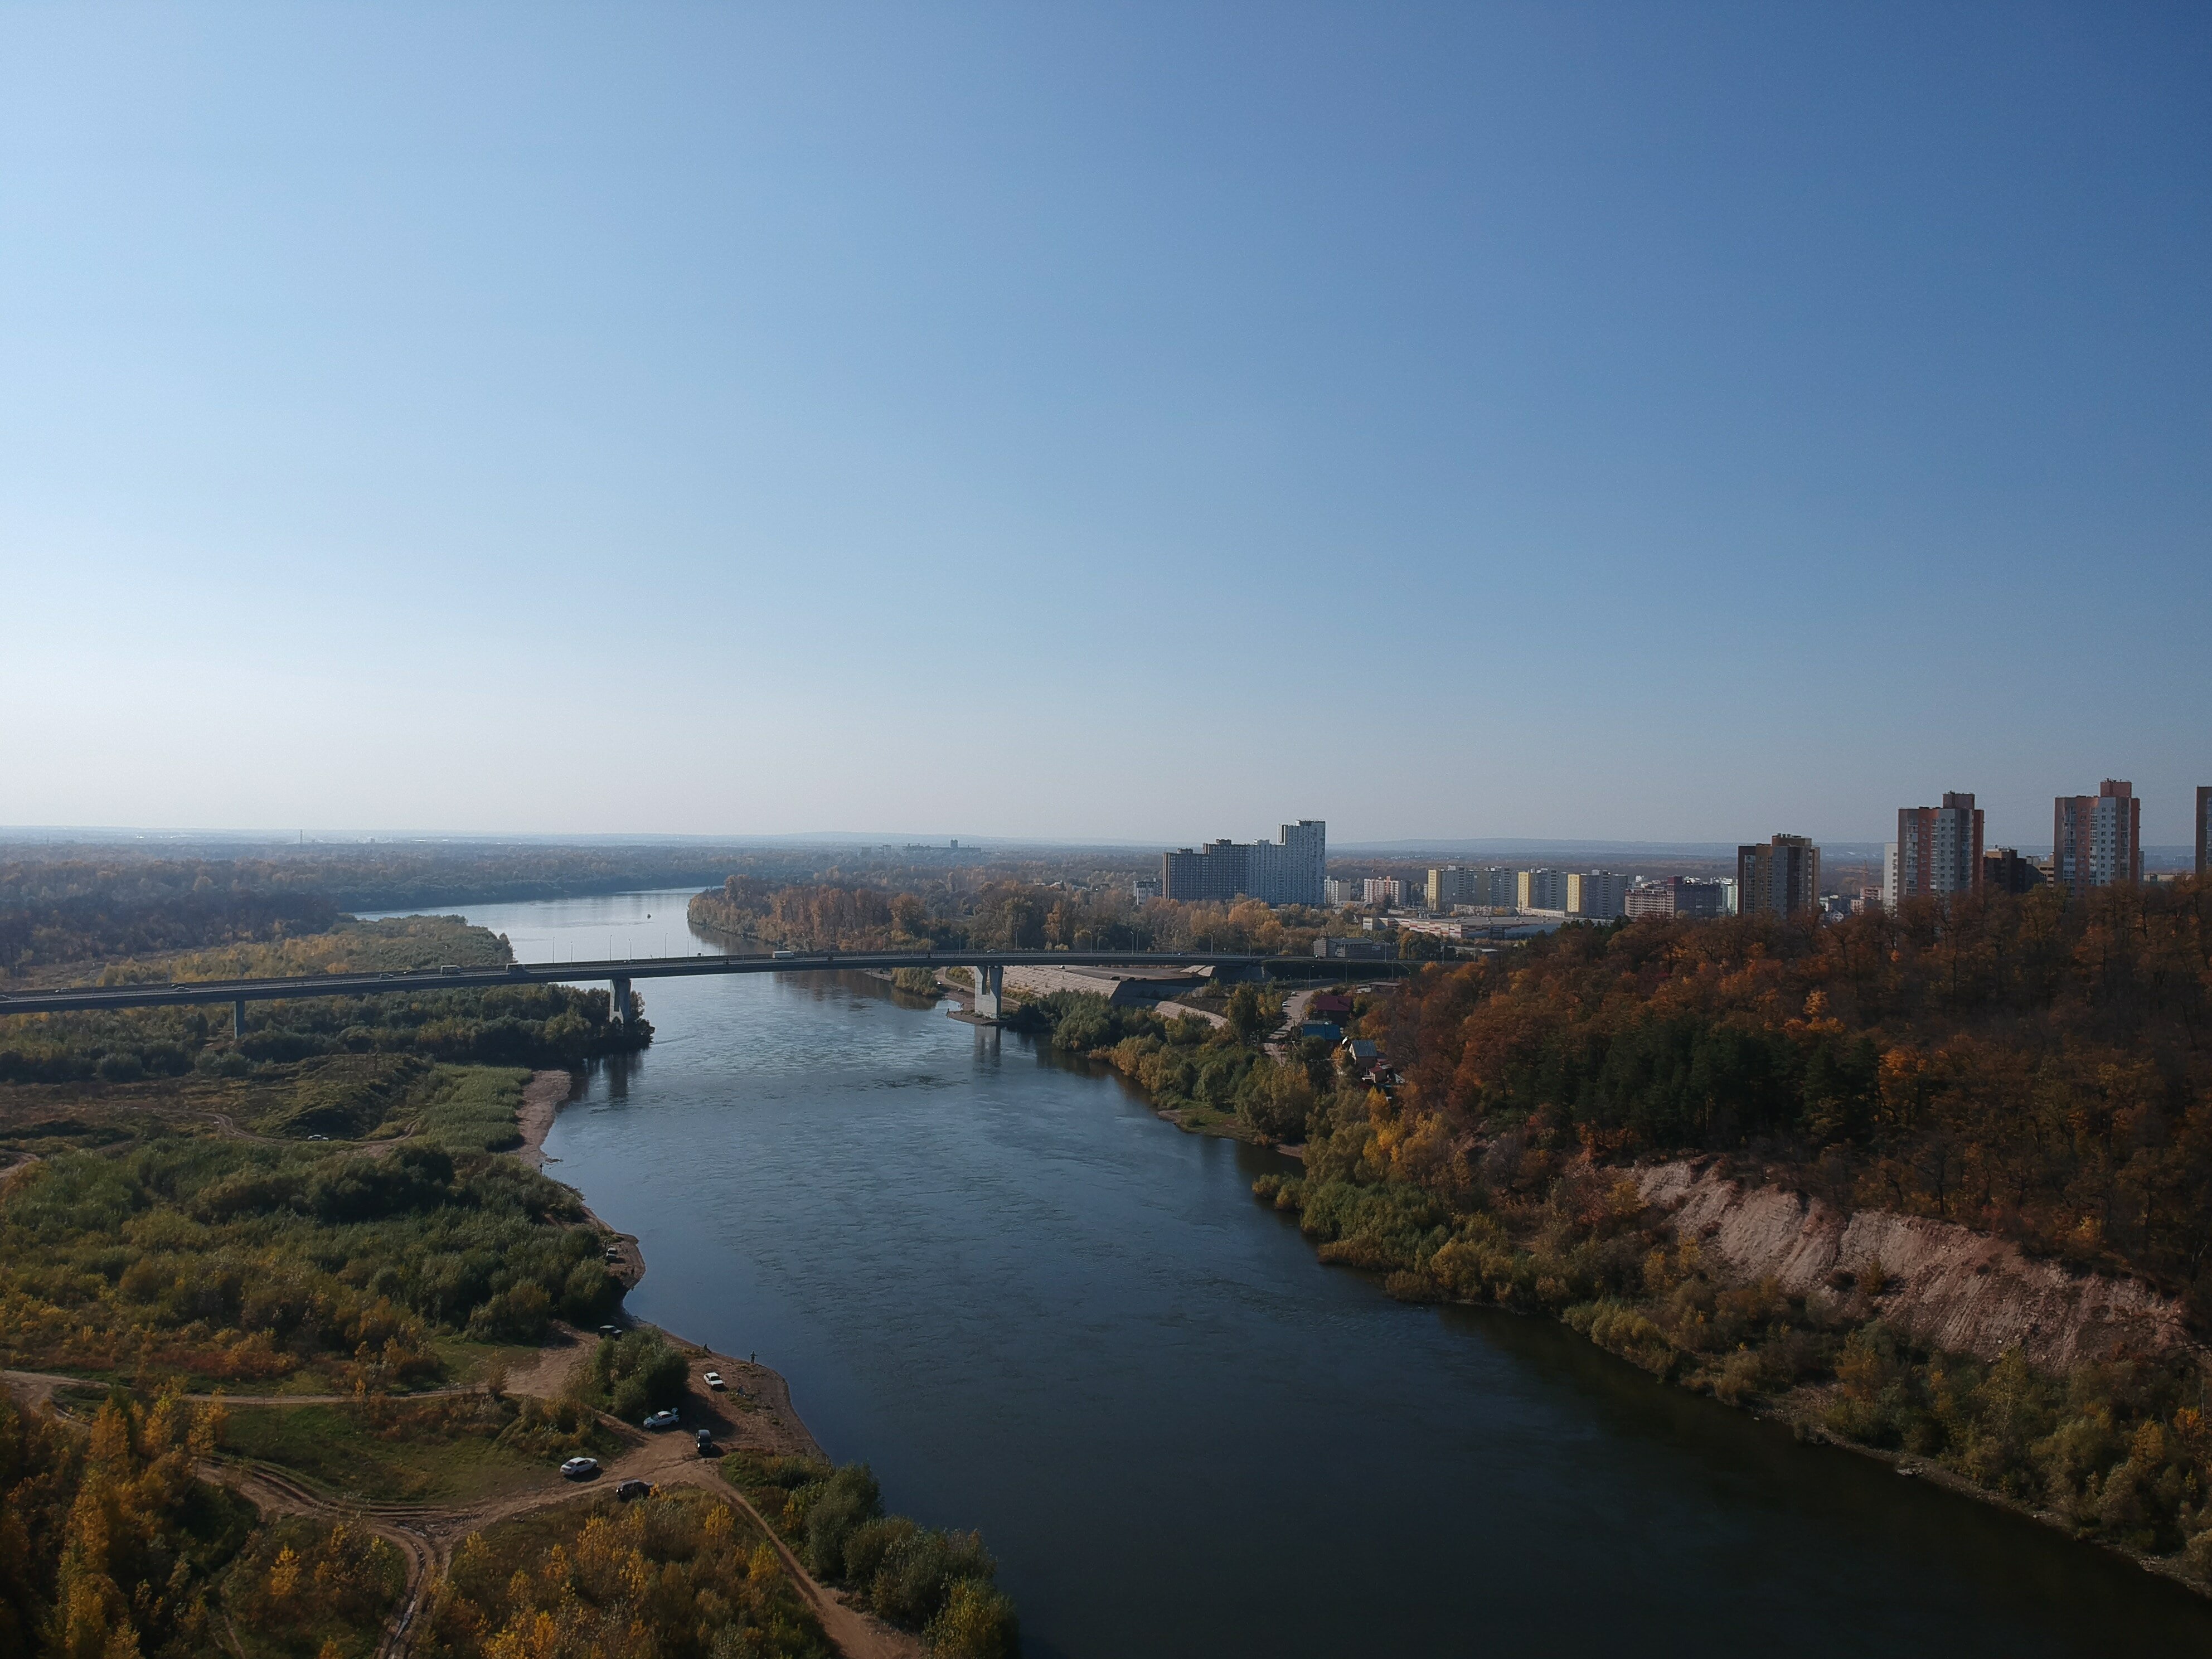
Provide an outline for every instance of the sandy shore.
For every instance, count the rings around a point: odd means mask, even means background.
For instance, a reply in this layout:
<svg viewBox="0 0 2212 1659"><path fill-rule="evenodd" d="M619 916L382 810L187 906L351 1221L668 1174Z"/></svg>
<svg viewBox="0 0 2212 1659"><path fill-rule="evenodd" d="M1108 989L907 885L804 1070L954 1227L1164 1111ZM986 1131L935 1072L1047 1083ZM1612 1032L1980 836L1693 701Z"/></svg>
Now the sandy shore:
<svg viewBox="0 0 2212 1659"><path fill-rule="evenodd" d="M573 1091L574 1079L566 1070L546 1070L535 1072L525 1090L517 1120L523 1143L514 1154L532 1169L542 1169L544 1160L543 1146L558 1109Z"/></svg>

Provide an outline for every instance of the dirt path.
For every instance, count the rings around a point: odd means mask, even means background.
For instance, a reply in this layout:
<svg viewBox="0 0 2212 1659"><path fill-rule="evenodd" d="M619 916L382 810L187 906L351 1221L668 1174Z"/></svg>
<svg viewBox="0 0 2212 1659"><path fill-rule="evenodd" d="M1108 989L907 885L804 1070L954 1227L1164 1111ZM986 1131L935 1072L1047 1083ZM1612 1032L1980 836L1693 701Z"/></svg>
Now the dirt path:
<svg viewBox="0 0 2212 1659"><path fill-rule="evenodd" d="M379 1513L379 1506L347 1505L328 1498L274 1470L231 1459L201 1460L195 1470L201 1479L222 1486L246 1498L263 1515L306 1515L353 1522L394 1545L402 1553L407 1574L398 1607L377 1650L378 1659L398 1659L405 1651L409 1634L426 1598L435 1569L444 1559L422 1527L411 1525L392 1512ZM399 1506L380 1506L395 1512Z"/></svg>
<svg viewBox="0 0 2212 1659"><path fill-rule="evenodd" d="M1281 1026L1266 1042L1266 1052L1278 1060L1287 1058L1291 1035L1305 1022L1312 1000L1326 987L1314 986L1294 991L1285 1000Z"/></svg>
<svg viewBox="0 0 2212 1659"><path fill-rule="evenodd" d="M1173 1000L1164 1000L1157 1005L1157 1012L1165 1018L1191 1017L1200 1019L1216 1030L1227 1029L1228 1022L1224 1017L1196 1006Z"/></svg>
<svg viewBox="0 0 2212 1659"><path fill-rule="evenodd" d="M584 1334L574 1328L556 1322L531 1364L508 1370L505 1385L507 1392L540 1399L556 1400L563 1396L571 1374L585 1359L598 1338Z"/></svg>
<svg viewBox="0 0 2212 1659"><path fill-rule="evenodd" d="M398 1134L371 1140L326 1137L319 1141L295 1136L267 1136L240 1128L228 1114L204 1109L194 1114L215 1123L221 1136L258 1144L285 1146L324 1146L332 1150L356 1154L376 1154L417 1138L419 1131L411 1129Z"/></svg>

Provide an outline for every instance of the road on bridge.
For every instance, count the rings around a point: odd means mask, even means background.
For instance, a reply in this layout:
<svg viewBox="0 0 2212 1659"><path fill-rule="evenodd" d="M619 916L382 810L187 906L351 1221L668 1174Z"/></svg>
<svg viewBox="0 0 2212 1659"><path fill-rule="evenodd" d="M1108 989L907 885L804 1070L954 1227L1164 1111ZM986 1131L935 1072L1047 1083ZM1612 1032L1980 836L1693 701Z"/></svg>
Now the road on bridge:
<svg viewBox="0 0 2212 1659"><path fill-rule="evenodd" d="M227 1002L236 1005L310 997L360 996L538 983L609 982L624 989L635 980L737 974L966 967L987 969L1029 966L1206 967L1267 975L1341 978L1350 964L1327 958L1211 952L936 951L896 952L817 952L660 957L313 975L240 980L70 987L0 994L0 1016ZM1392 964L1361 962L1359 972L1390 971Z"/></svg>

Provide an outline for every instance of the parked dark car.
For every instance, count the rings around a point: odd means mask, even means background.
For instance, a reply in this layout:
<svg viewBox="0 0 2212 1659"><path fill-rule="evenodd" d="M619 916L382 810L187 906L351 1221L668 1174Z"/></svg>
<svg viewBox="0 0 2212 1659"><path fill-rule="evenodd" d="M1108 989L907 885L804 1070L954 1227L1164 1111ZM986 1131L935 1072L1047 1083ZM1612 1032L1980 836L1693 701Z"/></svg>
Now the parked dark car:
<svg viewBox="0 0 2212 1659"><path fill-rule="evenodd" d="M618 1500L628 1502L650 1495L653 1490L652 1486L643 1480L628 1479L618 1484L615 1490L615 1495Z"/></svg>
<svg viewBox="0 0 2212 1659"><path fill-rule="evenodd" d="M696 1441L698 1450L702 1456L713 1455L716 1449L712 1431L703 1428L696 1431Z"/></svg>

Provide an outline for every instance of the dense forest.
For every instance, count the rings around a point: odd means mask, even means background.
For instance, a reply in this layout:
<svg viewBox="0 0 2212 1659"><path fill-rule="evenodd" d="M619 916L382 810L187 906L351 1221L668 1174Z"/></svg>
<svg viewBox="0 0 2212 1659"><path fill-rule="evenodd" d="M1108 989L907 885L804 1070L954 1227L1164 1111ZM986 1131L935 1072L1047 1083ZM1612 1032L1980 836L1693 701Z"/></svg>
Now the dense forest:
<svg viewBox="0 0 2212 1659"><path fill-rule="evenodd" d="M428 1613L413 1650L428 1659L830 1659L832 1651L812 1614L783 1573L773 1547L726 1504L703 1492L672 1488L627 1505L607 1499L552 1508L469 1535L460 1544Z"/></svg>
<svg viewBox="0 0 2212 1659"><path fill-rule="evenodd" d="M1571 928L1504 957L1417 976L1371 1024L1406 1080L1391 1109L1404 1133L1393 1147L1393 1171L1453 1201L1481 1188L1486 1151L1508 1134L1540 1160L1717 1150L1774 1161L1838 1201L1952 1219L2088 1264L2124 1268L2194 1296L2199 1317L2212 1316L2212 888L2193 882L2105 889L2069 905L2053 890L1921 903L1816 928L1748 920Z"/></svg>

